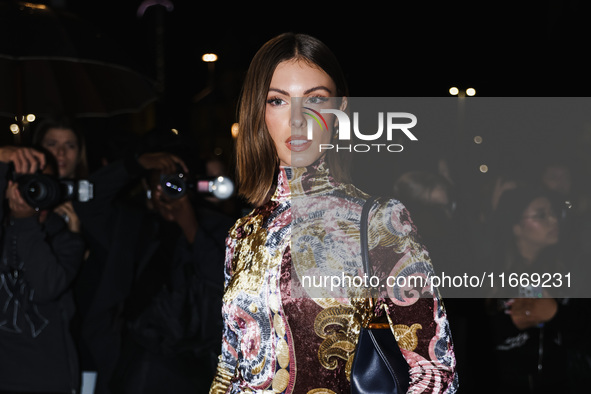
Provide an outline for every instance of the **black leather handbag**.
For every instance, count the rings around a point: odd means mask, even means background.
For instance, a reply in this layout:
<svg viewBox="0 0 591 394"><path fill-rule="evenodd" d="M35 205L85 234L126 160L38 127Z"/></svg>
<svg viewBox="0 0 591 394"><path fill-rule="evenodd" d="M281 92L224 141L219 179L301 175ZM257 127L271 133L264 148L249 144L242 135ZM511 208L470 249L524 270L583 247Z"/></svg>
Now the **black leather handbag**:
<svg viewBox="0 0 591 394"><path fill-rule="evenodd" d="M409 366L401 353L392 331L388 323L374 323L370 321L368 325L361 328L351 371L351 394L374 393L386 394L387 393L400 394L408 392L410 380ZM377 197L372 197L366 201L362 209L360 229L361 248L362 260L366 274L370 276L370 270L368 246L368 213Z"/></svg>

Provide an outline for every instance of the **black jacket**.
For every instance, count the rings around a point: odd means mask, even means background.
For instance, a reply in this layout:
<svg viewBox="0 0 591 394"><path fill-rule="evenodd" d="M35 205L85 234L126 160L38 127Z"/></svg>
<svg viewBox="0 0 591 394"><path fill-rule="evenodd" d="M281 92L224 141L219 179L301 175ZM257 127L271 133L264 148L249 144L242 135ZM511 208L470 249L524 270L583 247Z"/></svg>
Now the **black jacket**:
<svg viewBox="0 0 591 394"><path fill-rule="evenodd" d="M128 329L118 369L112 387L114 393L131 394L161 393L167 390L177 393L207 393L212 380L221 346L222 321L220 312L223 293L223 267L225 248L225 239L233 220L224 215L201 206L195 206L199 227L192 244L188 243L176 224L165 222L157 216L151 215L151 225L144 227L144 257L142 266L138 267L138 276L126 304L125 315Z"/></svg>
<svg viewBox="0 0 591 394"><path fill-rule="evenodd" d="M52 392L76 392L79 388L79 375L76 350L69 329L70 320L74 313L71 289L71 284L78 271L83 258L84 244L80 236L69 231L59 215L50 213L42 225L36 216L22 219L9 218L7 210L3 207L0 211L0 235L2 239L0 269L0 352L0 390ZM4 195L6 187L6 177L0 176L0 195ZM0 174L5 175L7 166L3 162L0 166Z"/></svg>

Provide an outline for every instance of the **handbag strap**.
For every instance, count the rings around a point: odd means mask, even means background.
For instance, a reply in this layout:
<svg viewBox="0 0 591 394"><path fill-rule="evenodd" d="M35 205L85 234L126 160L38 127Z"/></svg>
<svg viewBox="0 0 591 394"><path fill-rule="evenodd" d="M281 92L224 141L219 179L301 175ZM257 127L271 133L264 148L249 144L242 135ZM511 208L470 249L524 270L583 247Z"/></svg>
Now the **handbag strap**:
<svg viewBox="0 0 591 394"><path fill-rule="evenodd" d="M369 213L375 201L379 199L379 196L372 196L367 199L362 208L362 211L360 219L360 233L361 253L362 261L366 276L367 275L371 275L370 269L368 240L369 232L369 223L368 219ZM368 323L368 328L379 329L389 329L392 325L386 304L384 304L385 309L388 321L386 322L372 322L371 319ZM369 304L371 310L374 303L373 296L372 295L369 299Z"/></svg>
<svg viewBox="0 0 591 394"><path fill-rule="evenodd" d="M362 261L365 273L370 276L369 252L368 241L368 219L369 213L372 207L374 202L380 197L376 196L370 196L365 202L362 209L360 220L360 231L361 253Z"/></svg>

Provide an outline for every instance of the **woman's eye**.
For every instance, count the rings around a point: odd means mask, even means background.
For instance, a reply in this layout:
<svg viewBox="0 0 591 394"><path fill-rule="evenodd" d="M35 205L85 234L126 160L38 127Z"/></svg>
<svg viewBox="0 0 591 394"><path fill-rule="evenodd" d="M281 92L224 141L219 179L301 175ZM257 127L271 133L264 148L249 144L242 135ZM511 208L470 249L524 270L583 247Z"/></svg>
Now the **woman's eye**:
<svg viewBox="0 0 591 394"><path fill-rule="evenodd" d="M327 103L329 99L328 97L318 96L314 96L316 97L311 97L307 98L307 103L312 104L317 104L315 105Z"/></svg>
<svg viewBox="0 0 591 394"><path fill-rule="evenodd" d="M285 101L279 98L271 98L267 100L267 104L271 105L272 106L277 106L281 105L285 103Z"/></svg>

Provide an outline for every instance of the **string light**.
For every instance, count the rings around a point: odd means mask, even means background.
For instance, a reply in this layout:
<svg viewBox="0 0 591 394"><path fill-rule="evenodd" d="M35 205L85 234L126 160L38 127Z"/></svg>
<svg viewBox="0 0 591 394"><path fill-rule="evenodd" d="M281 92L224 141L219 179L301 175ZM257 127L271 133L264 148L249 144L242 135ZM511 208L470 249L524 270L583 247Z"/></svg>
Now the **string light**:
<svg viewBox="0 0 591 394"><path fill-rule="evenodd" d="M458 96L462 97L469 96L474 96L476 95L476 91L475 89L471 87L466 89L467 90L461 90L457 87L453 87L449 88L449 94L453 96Z"/></svg>
<svg viewBox="0 0 591 394"><path fill-rule="evenodd" d="M218 56L216 54L212 53L207 53L202 56L202 60L205 62L214 62L218 60Z"/></svg>
<svg viewBox="0 0 591 394"><path fill-rule="evenodd" d="M239 130L239 125L238 123L234 123L231 128L231 134L233 138L236 138L238 136Z"/></svg>

